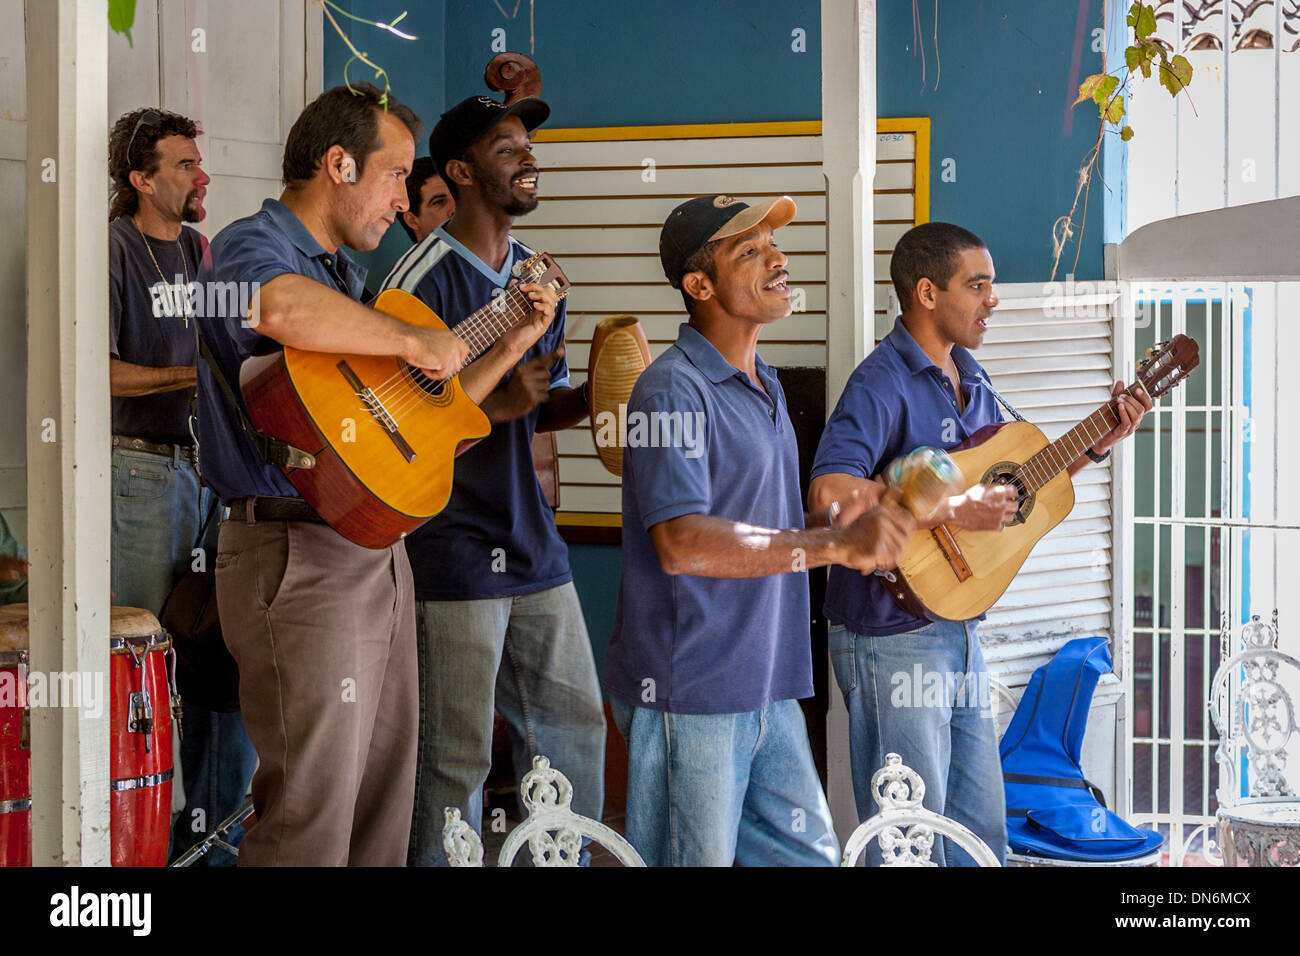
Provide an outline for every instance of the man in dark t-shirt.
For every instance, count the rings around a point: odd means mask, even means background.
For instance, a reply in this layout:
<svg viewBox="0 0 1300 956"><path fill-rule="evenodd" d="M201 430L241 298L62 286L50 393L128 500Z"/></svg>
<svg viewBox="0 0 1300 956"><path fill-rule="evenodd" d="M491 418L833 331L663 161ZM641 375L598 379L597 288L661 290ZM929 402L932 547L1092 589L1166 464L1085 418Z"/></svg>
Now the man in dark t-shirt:
<svg viewBox="0 0 1300 956"><path fill-rule="evenodd" d="M200 484L188 415L195 392L195 317L200 299L197 277L207 246L201 234L183 223L202 221L208 176L202 171L195 123L182 115L144 108L120 117L109 136L109 165L113 186L109 230L110 389L112 397L112 470L114 486L111 545L111 583L114 605L140 607L158 615L174 584L192 567L202 571L215 557L215 497ZM190 702L182 719L181 766L187 806L174 827L173 853L180 854L241 804L255 765L255 754L239 714L210 712ZM217 865L234 864L229 854L214 853L208 861ZM243 831L235 831L232 842L237 845Z"/></svg>
<svg viewBox="0 0 1300 956"><path fill-rule="evenodd" d="M456 807L477 831L481 822L481 788L490 770L494 705L505 719L512 738L516 773L523 774L541 754L573 782L573 810L599 820L603 802L604 721L591 646L563 543L534 471L530 448L535 432L568 428L589 414L585 388L571 388L563 350L565 309L560 301L553 322L481 406L493 424L491 434L457 459L452 493L445 510L406 539L415 582L421 698L418 770L409 865L446 864L442 835L445 807ZM514 218L536 208L539 170L531 153L529 135L551 112L542 101L528 97L508 107L488 97L471 97L444 113L430 138L430 155L455 198L455 214L399 259L383 285L414 293L452 327L505 292L515 266L533 253L508 233Z"/></svg>

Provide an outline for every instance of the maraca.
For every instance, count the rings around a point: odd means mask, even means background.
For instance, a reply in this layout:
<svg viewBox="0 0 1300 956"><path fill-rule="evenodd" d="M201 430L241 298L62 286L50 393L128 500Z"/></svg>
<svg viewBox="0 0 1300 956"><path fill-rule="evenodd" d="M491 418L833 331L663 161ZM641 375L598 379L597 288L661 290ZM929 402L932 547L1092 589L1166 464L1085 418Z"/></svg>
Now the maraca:
<svg viewBox="0 0 1300 956"><path fill-rule="evenodd" d="M901 504L920 522L930 519L948 497L959 494L964 490L962 473L945 451L929 447L922 447L896 459L886 467L883 476L888 486L900 489Z"/></svg>

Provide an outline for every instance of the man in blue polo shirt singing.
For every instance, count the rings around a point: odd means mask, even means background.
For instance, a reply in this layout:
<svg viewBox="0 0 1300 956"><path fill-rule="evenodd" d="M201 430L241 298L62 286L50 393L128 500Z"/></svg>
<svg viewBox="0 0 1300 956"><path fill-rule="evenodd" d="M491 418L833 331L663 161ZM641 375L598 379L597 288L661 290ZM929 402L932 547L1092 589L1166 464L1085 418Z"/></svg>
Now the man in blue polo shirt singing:
<svg viewBox="0 0 1300 956"><path fill-rule="evenodd" d="M1006 850L1005 811L995 728L989 703L970 689L988 687L985 663L976 630L978 620L932 622L914 617L895 603L877 577L838 567L829 571L825 611L833 626L829 638L833 669L849 710L852 775L859 818L873 813L870 780L889 752L895 752L926 781L925 806L968 826L1002 859ZM903 311L892 330L852 374L824 432L813 467L808 502L813 509L839 504L846 519L876 500L884 486L874 479L896 458L923 446L951 449L983 427L1003 421L986 374L969 352L981 344L998 301L993 286L995 272L989 250L975 234L949 223L927 223L904 233L894 250L889 271ZM927 525L993 531L1010 522L1018 508L1011 487L979 484L953 499ZM1102 462L1110 446L1133 431L1145 409L1136 399L1116 398L1120 424L1069 467L1071 475L1092 460ZM968 853L945 838L935 844L934 859L942 865L975 865ZM911 681L919 669L926 687L943 687L942 701L916 691L905 700L895 692L900 677ZM879 863L879 848L873 843L867 854L869 863Z"/></svg>
<svg viewBox="0 0 1300 956"><path fill-rule="evenodd" d="M457 459L452 493L446 509L406 540L415 580L420 671L421 729L410 864L445 865L442 837L445 807L456 807L476 830L481 826L482 786L490 772L494 705L510 729L516 773L526 773L535 755L544 755L574 783L574 810L599 820L602 814L605 726L591 645L562 539L533 469L531 445L535 431L555 431L577 423L588 415L587 389L571 387L563 350L565 303L560 302L552 325L509 372L507 380L480 404L493 426L490 435ZM416 294L451 327L500 296L512 281L512 268L533 253L509 234L514 219L537 208L540 171L531 151L530 135L551 113L540 99L526 97L509 106L483 95L468 98L443 114L429 139L430 155L455 200L455 213L398 261L384 284Z"/></svg>
<svg viewBox="0 0 1300 956"><path fill-rule="evenodd" d="M629 748L627 836L649 865L835 865L839 849L797 701L813 694L807 568L838 562L864 572L894 563L913 524L892 493L853 523L831 530L824 515L807 531L799 484L796 442L780 382L755 351L761 330L790 313L787 264L773 234L796 215L789 196L751 207L728 196L704 196L683 203L669 215L660 235L660 257L668 282L681 291L689 317L675 341L640 377L627 406L628 432L623 471L623 571L614 631L606 662L605 684Z"/></svg>
<svg viewBox="0 0 1300 956"><path fill-rule="evenodd" d="M281 471L262 457L222 385L237 389L241 362L284 346L314 351L396 356L440 379L459 370L470 350L454 333L411 325L360 305L365 273L341 249L372 250L408 203L404 182L412 166L419 121L410 110L369 84L331 88L306 107L286 138L283 167L286 190L255 213L224 228L212 242L208 283L229 283L252 307L202 323L217 366L199 366L200 460L205 478L231 510L221 527L215 580L223 633L239 668L241 709L260 761L252 786L257 819L240 848L241 865L403 865L406 859L414 786L418 716L413 587L404 545L371 551L347 540L321 521ZM460 376L469 396L479 402L496 383L490 371L508 368L551 323L555 295L524 285L536 308L528 320Z"/></svg>

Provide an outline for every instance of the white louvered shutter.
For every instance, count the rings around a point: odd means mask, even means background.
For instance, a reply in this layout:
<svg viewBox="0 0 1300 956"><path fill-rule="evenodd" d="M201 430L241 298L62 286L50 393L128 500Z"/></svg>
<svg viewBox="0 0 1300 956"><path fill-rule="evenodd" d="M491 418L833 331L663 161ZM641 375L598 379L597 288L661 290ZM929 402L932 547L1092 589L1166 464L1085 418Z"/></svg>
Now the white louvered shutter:
<svg viewBox="0 0 1300 956"><path fill-rule="evenodd" d="M640 318L654 359L676 339L679 324L687 320L680 294L666 283L658 256L658 234L669 212L688 197L723 192L751 203L789 193L799 206L796 220L778 233L779 245L788 256L793 296L802 296L802 308L764 332L759 352L771 366L825 367L826 330L826 209L819 122L706 127L680 139L666 127L662 139L599 139L618 130L540 131L534 148L543 171L544 198L536 211L517 222L513 233L531 248L553 253L574 285L568 303L566 339L568 361L574 382L585 379L594 323L608 315L627 312ZM875 312L885 315L889 252L916 217L916 132L879 133L875 240ZM602 467L587 423L558 434L561 487L560 524L617 524L621 506L620 481Z"/></svg>
<svg viewBox="0 0 1300 956"><path fill-rule="evenodd" d="M1109 400L1111 386L1118 376L1112 337L1120 298L1117 284L1096 282L1077 287L1082 294L1045 294L1046 283L997 284L1000 303L982 347L974 353L999 392L1052 441ZM1076 504L1070 515L1038 544L1003 597L990 611L980 632L985 655L1000 681L1013 685L1023 684L1028 675L1072 637L1112 634L1112 464L1087 466L1073 478Z"/></svg>

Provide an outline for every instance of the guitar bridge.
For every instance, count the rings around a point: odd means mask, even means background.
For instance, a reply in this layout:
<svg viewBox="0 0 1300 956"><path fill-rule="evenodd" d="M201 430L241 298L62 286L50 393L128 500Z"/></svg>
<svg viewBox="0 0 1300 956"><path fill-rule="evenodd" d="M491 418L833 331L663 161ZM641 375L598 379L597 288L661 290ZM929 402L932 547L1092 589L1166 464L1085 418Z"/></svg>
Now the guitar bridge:
<svg viewBox="0 0 1300 956"><path fill-rule="evenodd" d="M955 538L945 525L941 524L930 531L957 579L959 583L967 580L973 575L968 563L967 563Z"/></svg>
<svg viewBox="0 0 1300 956"><path fill-rule="evenodd" d="M372 389L364 385L345 360L341 360L336 366L347 381L367 411L388 436L408 464L416 459L416 454L401 434L395 420Z"/></svg>

